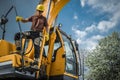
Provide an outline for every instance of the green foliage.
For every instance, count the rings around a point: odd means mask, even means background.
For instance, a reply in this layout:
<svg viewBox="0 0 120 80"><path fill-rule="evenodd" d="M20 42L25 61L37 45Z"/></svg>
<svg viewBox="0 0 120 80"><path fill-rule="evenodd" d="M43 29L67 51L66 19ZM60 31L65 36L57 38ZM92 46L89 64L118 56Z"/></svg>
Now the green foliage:
<svg viewBox="0 0 120 80"><path fill-rule="evenodd" d="M96 48L96 49L91 52L90 52L85 61L86 61L86 65L88 66L89 70L88 76L87 74L86 76L87 80L120 80L120 38L117 32L113 32L112 35L108 36L104 38L99 41L99 44Z"/></svg>

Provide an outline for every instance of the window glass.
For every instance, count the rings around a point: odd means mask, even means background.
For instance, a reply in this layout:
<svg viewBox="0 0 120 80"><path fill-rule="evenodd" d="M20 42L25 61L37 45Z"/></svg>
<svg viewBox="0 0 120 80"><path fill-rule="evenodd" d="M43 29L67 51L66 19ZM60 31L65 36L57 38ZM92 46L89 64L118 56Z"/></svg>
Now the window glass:
<svg viewBox="0 0 120 80"><path fill-rule="evenodd" d="M44 53L47 57L48 49L48 45L45 45L44 48Z"/></svg>
<svg viewBox="0 0 120 80"><path fill-rule="evenodd" d="M77 67L76 69L77 66L75 53L73 49L74 49L71 42L69 38L68 38L64 35L62 35L64 42L65 49L66 55L66 72L74 75L77 75Z"/></svg>
<svg viewBox="0 0 120 80"><path fill-rule="evenodd" d="M73 65L72 64L67 62L66 65L66 71L72 73L73 69Z"/></svg>
<svg viewBox="0 0 120 80"><path fill-rule="evenodd" d="M52 59L54 59L55 55L54 57L55 53L55 51L62 46L61 45L61 44L59 36L56 30L56 36L57 34L56 39L54 44L53 42L54 47L53 52L52 56L53 54ZM46 57L48 54L47 55L48 52L48 48L49 48L48 44L44 46ZM51 29L51 31L52 31L52 30Z"/></svg>
<svg viewBox="0 0 120 80"><path fill-rule="evenodd" d="M70 59L74 60L74 56L72 54L72 50L71 50L69 45L68 42L64 42L65 46L66 53L69 53L67 54L66 54L66 58L69 59Z"/></svg>
<svg viewBox="0 0 120 80"><path fill-rule="evenodd" d="M61 45L60 42L56 42L55 44L54 42L54 53L56 49L57 50ZM45 45L44 48L46 57L48 54L47 55L48 52L48 45Z"/></svg>
<svg viewBox="0 0 120 80"><path fill-rule="evenodd" d="M62 45L58 42L54 44L54 50L56 50Z"/></svg>

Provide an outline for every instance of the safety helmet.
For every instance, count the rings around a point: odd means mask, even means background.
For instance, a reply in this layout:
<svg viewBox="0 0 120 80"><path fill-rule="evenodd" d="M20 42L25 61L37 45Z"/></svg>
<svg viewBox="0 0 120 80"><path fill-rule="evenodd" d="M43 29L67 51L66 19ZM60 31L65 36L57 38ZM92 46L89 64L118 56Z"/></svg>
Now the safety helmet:
<svg viewBox="0 0 120 80"><path fill-rule="evenodd" d="M38 4L40 5L37 5L36 10L40 11L44 11L44 6L42 4Z"/></svg>

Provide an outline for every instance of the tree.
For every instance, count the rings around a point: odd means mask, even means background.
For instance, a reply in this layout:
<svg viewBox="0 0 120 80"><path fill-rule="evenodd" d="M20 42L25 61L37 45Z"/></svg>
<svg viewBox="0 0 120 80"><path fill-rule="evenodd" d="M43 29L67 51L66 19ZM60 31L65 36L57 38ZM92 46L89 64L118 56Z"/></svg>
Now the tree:
<svg viewBox="0 0 120 80"><path fill-rule="evenodd" d="M120 37L118 33L117 32L113 32L112 35L106 37L100 40L98 45L95 50L94 50L91 52L90 52L85 61L86 62L86 66L88 66L89 70L88 76L87 74L86 76L87 80L120 80Z"/></svg>

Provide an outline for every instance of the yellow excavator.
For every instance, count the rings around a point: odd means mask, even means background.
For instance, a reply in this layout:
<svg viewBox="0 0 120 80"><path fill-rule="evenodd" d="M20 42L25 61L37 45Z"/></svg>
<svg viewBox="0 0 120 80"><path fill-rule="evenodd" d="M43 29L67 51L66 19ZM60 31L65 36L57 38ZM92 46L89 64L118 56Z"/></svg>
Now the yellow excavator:
<svg viewBox="0 0 120 80"><path fill-rule="evenodd" d="M23 38L21 36L22 46L22 51L20 52L14 52L16 51L16 47L15 44L8 42L10 41L4 40L4 34L3 32L3 37L0 41L0 80L4 80L8 79L15 80L54 80L79 80L80 70L80 57L79 53L78 44L68 35L63 31L60 29L61 25L62 24L56 25L55 24L55 23L57 16L62 8L70 1L68 0L41 0L40 3L42 3L45 7L46 5L43 15L47 17L50 28L49 29L49 39L47 42L45 39L46 30L43 31L41 37L42 37L41 42L40 49L40 53L38 65L38 69L34 68L32 63L34 63L34 47L33 43L31 39ZM1 20L4 21L0 24L4 24L8 21L3 19ZM14 8L14 7L15 6L11 7Z"/></svg>

